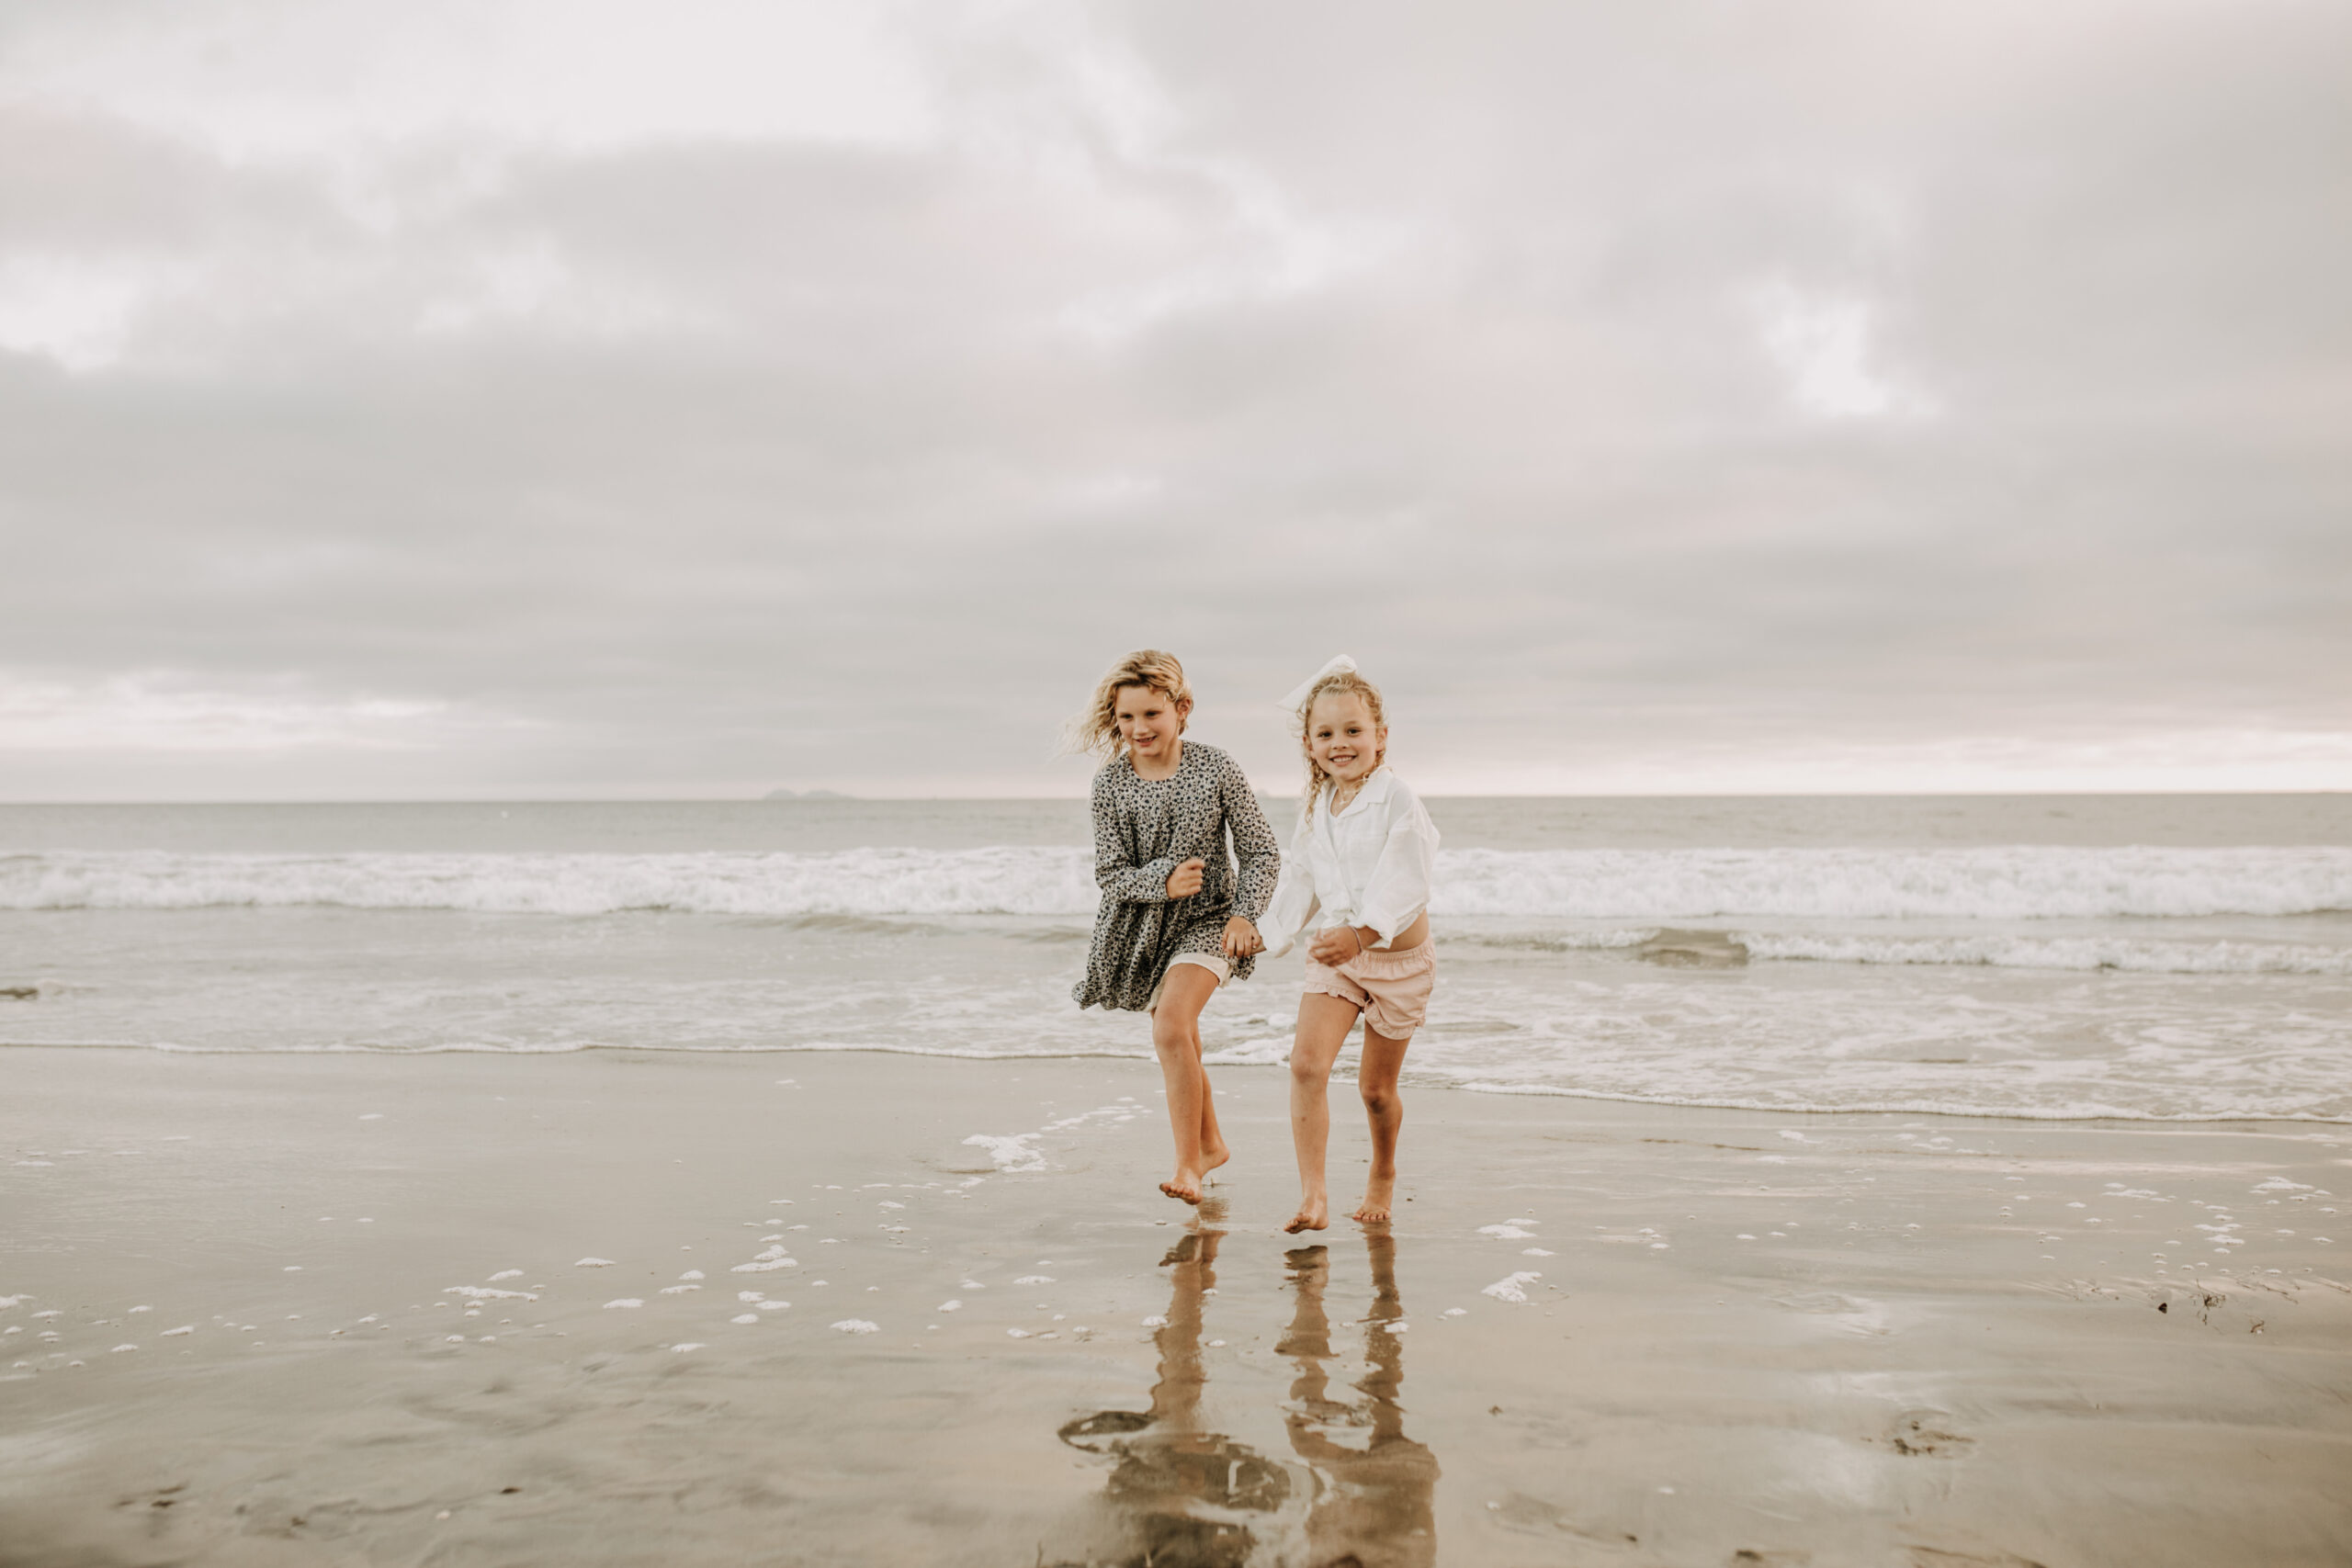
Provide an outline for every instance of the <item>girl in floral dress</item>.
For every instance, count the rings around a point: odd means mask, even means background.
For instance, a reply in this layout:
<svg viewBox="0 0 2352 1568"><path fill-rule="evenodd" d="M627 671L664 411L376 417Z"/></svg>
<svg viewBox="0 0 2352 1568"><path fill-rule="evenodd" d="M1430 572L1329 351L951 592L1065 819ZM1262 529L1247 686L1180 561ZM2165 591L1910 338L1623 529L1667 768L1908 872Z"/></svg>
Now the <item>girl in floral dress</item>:
<svg viewBox="0 0 2352 1568"><path fill-rule="evenodd" d="M1072 725L1073 748L1107 757L1092 784L1092 812L1100 903L1085 976L1072 992L1080 1005L1150 1014L1174 1143L1174 1173L1160 1188L1169 1196L1197 1205L1208 1174L1230 1157L1216 1122L1197 1024L1204 1007L1226 980L1247 977L1262 945L1254 923L1273 893L1281 863L1277 842L1241 770L1224 750L1183 738L1193 700L1180 661L1165 651L1141 650L1126 656L1102 678L1089 706Z"/></svg>

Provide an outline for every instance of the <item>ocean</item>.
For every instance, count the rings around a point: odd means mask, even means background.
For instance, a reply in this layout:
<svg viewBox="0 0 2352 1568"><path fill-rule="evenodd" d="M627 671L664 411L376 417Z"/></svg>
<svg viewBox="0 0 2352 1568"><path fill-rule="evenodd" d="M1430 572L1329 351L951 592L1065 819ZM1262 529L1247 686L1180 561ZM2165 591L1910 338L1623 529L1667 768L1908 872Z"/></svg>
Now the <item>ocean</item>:
<svg viewBox="0 0 2352 1568"><path fill-rule="evenodd" d="M1428 1028L1412 1044L1406 1082L1516 1095L1560 1095L1752 1109L2073 1119L2352 1121L2352 795L2240 796L1430 799L1443 839L1434 907L1441 975ZM1143 1019L1073 1008L1094 901L1083 801L787 801L732 803L0 807L0 1043L209 1053L887 1052L990 1058L1152 1056ZM1285 1057L1300 961L1295 952L1216 998L1203 1022L1214 1066L1275 1070ZM1295 805L1265 803L1286 836Z"/></svg>

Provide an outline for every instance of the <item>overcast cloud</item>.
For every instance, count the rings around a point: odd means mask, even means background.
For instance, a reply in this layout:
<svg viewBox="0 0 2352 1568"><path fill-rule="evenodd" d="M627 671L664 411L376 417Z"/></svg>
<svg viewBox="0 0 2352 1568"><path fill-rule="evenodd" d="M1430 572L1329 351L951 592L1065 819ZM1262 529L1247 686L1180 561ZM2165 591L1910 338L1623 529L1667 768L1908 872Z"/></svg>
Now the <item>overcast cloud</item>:
<svg viewBox="0 0 2352 1568"><path fill-rule="evenodd" d="M1085 766L1049 756L1056 726L1120 650L1172 648L1201 690L1201 725L1278 789L1294 774L1269 700L1342 649L1390 690L1400 767L1427 791L2352 787L2352 7L2267 1L1933 5L777 4L773 0L0 0L0 798L711 795L820 786L878 794L1075 794Z"/></svg>

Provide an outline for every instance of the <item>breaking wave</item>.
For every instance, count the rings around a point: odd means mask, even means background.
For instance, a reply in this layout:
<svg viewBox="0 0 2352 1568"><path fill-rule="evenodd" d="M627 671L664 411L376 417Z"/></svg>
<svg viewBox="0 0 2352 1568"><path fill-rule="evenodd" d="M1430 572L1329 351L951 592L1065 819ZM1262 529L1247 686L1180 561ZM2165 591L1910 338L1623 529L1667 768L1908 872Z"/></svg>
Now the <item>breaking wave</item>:
<svg viewBox="0 0 2352 1568"><path fill-rule="evenodd" d="M645 911L785 917L1085 915L1097 902L1089 852L1075 847L1001 847L956 850L862 848L820 852L227 854L151 852L28 853L0 857L0 908L24 910L309 906L568 915ZM1873 849L1442 851L1432 909L1442 915L1672 920L1733 917L2020 919L2305 914L2352 909L2352 849L2339 847L2179 848Z"/></svg>

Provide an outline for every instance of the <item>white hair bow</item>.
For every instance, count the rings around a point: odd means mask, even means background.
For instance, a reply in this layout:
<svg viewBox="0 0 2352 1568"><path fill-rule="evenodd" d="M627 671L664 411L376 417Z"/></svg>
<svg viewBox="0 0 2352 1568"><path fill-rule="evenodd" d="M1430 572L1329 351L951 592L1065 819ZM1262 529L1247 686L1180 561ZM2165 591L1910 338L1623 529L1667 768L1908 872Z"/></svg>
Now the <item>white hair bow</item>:
<svg viewBox="0 0 2352 1568"><path fill-rule="evenodd" d="M1358 666L1350 655L1340 654L1330 660L1310 677L1282 699L1280 705L1285 710L1294 713L1306 702L1317 684L1328 677L1336 673L1356 671Z"/></svg>

